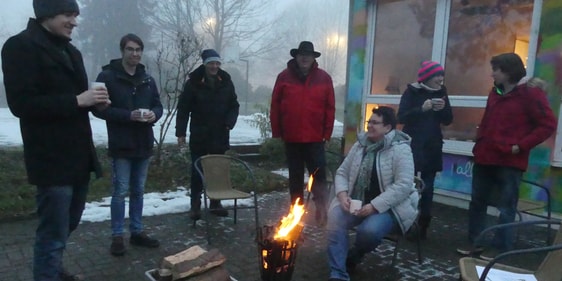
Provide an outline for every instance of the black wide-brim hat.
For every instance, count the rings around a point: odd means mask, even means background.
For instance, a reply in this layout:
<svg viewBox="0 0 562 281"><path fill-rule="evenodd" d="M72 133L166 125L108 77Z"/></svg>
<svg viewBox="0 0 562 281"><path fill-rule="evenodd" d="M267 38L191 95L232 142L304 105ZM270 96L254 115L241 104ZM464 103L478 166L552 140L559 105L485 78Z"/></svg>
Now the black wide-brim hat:
<svg viewBox="0 0 562 281"><path fill-rule="evenodd" d="M315 51L314 48L313 43L308 41L303 41L299 43L298 49L291 49L289 54L293 57L297 57L295 56L299 54L304 54L304 55L308 54L312 54L315 58L317 58L322 54L320 53Z"/></svg>

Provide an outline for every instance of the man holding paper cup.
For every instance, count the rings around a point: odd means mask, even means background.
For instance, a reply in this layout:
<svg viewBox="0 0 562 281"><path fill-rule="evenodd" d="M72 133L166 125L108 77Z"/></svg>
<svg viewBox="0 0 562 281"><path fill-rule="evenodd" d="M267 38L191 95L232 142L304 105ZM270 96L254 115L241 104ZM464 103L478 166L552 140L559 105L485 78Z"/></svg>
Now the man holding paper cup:
<svg viewBox="0 0 562 281"><path fill-rule="evenodd" d="M150 75L146 73L145 68L140 62L144 47L143 41L137 36L133 34L126 34L120 41L121 58L112 60L105 66L97 78L98 87L106 87L112 102L109 108L94 112L96 116L105 120L108 132L108 145L109 155L112 159L113 189L111 203L111 219L112 241L110 248L110 253L115 256L122 256L126 251L123 238L124 234L125 198L129 192L130 238L130 244L138 246L154 248L159 246L159 241L149 236L144 232L142 222L143 194L150 158L153 153L154 136L152 128L154 123L162 116L163 111L155 81Z"/></svg>
<svg viewBox="0 0 562 281"><path fill-rule="evenodd" d="M29 19L26 29L6 41L2 49L2 64L7 100L11 112L19 118L23 143L25 164L29 183L37 187L36 198L38 220L33 251L33 280L78 280L75 275L69 274L62 266L63 254L69 236L78 227L85 205L91 172L95 172L97 177L101 177L101 170L94 147L89 117L89 112L96 106L103 108L109 103L107 91L103 89L88 89L88 81L80 51L70 43L72 32L77 25L77 18L80 12L76 0L33 0L34 18Z"/></svg>

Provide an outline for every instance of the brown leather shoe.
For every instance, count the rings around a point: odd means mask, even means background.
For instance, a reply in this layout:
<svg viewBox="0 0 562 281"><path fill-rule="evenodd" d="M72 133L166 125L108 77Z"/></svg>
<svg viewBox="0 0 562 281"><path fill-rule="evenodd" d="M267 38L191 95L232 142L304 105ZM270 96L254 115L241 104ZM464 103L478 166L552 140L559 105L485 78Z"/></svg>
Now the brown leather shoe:
<svg viewBox="0 0 562 281"><path fill-rule="evenodd" d="M110 247L110 251L111 255L116 256L122 256L125 254L126 250L122 236L115 236L113 237L112 238L112 242Z"/></svg>
<svg viewBox="0 0 562 281"><path fill-rule="evenodd" d="M73 274L69 273L66 269L63 268L59 274L60 280L63 281L81 281L85 280L83 275L79 274Z"/></svg>

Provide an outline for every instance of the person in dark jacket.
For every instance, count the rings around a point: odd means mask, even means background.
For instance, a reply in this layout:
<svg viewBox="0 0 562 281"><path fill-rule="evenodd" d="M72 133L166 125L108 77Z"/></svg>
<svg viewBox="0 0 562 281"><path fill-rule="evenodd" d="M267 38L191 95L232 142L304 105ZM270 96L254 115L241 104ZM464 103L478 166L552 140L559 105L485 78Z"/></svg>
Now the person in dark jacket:
<svg viewBox="0 0 562 281"><path fill-rule="evenodd" d="M335 100L333 84L330 75L318 67L316 60L321 54L315 50L312 42L302 40L297 49L291 49L290 54L293 58L287 62L287 68L278 75L272 94L270 120L273 138L280 138L285 143L286 157L288 162L290 198L293 205L299 197L301 203L303 202L304 172L305 166L314 179L312 189L316 209L315 218L320 225L325 224L328 199L326 187L326 165L324 145L331 139L335 117Z"/></svg>
<svg viewBox="0 0 562 281"><path fill-rule="evenodd" d="M129 191L129 218L130 244L147 247L159 247L159 241L149 236L143 231L142 218L144 188L154 143L153 124L163 115L163 110L155 80L145 71L145 67L140 62L144 48L143 41L137 35L127 34L120 39L120 49L123 58L111 60L109 64L103 67L96 80L105 84L112 102L111 106L103 110L94 112L96 116L106 120L108 135L108 145L109 155L112 159L113 189L111 203L111 219L112 241L110 248L110 254L121 257L126 251L123 240L125 208L125 197Z"/></svg>
<svg viewBox="0 0 562 281"><path fill-rule="evenodd" d="M107 92L103 89L88 90L88 82L81 54L70 42L73 29L77 25L76 18L80 12L76 0L33 0L33 6L36 18L29 19L26 29L6 41L1 52L4 81L8 105L12 113L19 118L23 143L25 164L29 183L38 187L36 197L38 221L33 252L33 280L77 280L62 268L63 253L69 235L77 228L85 206L91 172L96 172L97 177L101 176L101 170L94 147L88 113L96 106L103 108L110 103Z"/></svg>
<svg viewBox="0 0 562 281"><path fill-rule="evenodd" d="M493 259L497 254L513 249L515 238L515 233L513 229L497 230L490 245L475 245L475 239L486 227L487 208L490 203L499 209L498 224L514 222L519 195L519 187L523 173L527 168L531 149L538 145L550 137L556 129L556 119L549 105L546 94L542 88L534 86L537 78L529 79L525 77L527 73L521 57L514 53L505 53L492 57L490 62L494 81L494 86L489 93L485 110L477 132L476 141L473 149L474 161L471 200L469 207L468 239L466 244L456 249L460 254L469 255L481 253L480 257L484 259ZM500 195L496 199L493 195Z"/></svg>
<svg viewBox="0 0 562 281"><path fill-rule="evenodd" d="M220 56L214 49L205 49L201 55L203 64L189 74L189 79L185 84L177 105L176 126L176 135L179 145L185 145L187 125L190 120L189 145L192 163L200 157L209 154L224 154L229 148L230 131L235 127L239 112L239 105L233 84L230 75L220 68L221 62ZM201 204L202 180L198 173L192 164L191 175L191 208L188 215L193 221L201 218ZM228 212L222 206L219 200L211 200L210 204L211 212L218 216L227 216Z"/></svg>
<svg viewBox="0 0 562 281"><path fill-rule="evenodd" d="M417 82L409 84L401 97L398 113L399 123L404 124L403 131L412 138L411 144L414 160L416 173L420 173L425 185L420 202L419 231L420 238L425 239L430 222L434 188L434 180L437 172L442 171L443 162L442 157L443 136L441 126L452 124L453 116L446 89L443 85L444 75L444 69L439 63L431 61L424 61L419 69Z"/></svg>

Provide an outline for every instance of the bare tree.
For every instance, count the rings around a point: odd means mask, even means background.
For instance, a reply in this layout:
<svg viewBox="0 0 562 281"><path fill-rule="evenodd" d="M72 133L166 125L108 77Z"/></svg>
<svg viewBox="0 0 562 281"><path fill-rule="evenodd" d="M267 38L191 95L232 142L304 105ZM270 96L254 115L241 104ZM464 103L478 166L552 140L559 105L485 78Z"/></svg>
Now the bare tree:
<svg viewBox="0 0 562 281"><path fill-rule="evenodd" d="M145 49L150 49L150 45L149 41L151 29L144 20L146 14L152 14L153 5L152 0L121 0L117 1L109 0L79 0L81 7L81 20L77 36L77 40L81 44L80 48L86 59L87 69L90 76L95 77L100 70L101 72L101 66L109 62L110 59L120 57L119 48L118 44L121 37L128 33L134 33L142 38L145 42Z"/></svg>
<svg viewBox="0 0 562 281"><path fill-rule="evenodd" d="M165 137L173 122L177 109L177 103L188 75L189 73L196 65L200 47L200 41L193 37L178 33L176 40L168 44L163 40L160 41L155 61L160 92L161 100L164 106L164 113L160 123L160 128L158 136L156 153L155 157L157 165L161 163L162 150Z"/></svg>
<svg viewBox="0 0 562 281"><path fill-rule="evenodd" d="M164 109L164 113L160 123L160 128L158 136L155 159L157 164L161 163L164 139L173 122L176 114L178 100L189 74L200 62L199 54L202 48L202 43L201 36L197 34L193 28L194 24L194 12L192 3L187 1L163 0L157 3L155 8L156 12L146 19L154 28L161 31L159 38L154 40L158 43L156 55L154 59L156 71L155 75L157 80Z"/></svg>
<svg viewBox="0 0 562 281"><path fill-rule="evenodd" d="M240 58L258 55L271 46L271 42L263 41L264 35L269 33L271 22L263 17L273 0L197 0L200 4L196 10L201 20L201 25L202 31L211 43L211 47L220 52L227 46L233 47L237 47L243 44L244 46L239 55Z"/></svg>

